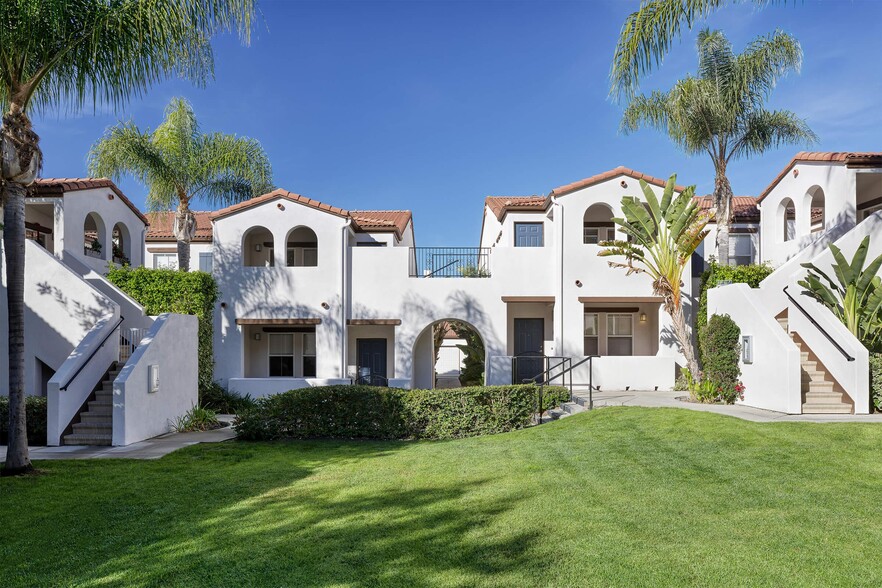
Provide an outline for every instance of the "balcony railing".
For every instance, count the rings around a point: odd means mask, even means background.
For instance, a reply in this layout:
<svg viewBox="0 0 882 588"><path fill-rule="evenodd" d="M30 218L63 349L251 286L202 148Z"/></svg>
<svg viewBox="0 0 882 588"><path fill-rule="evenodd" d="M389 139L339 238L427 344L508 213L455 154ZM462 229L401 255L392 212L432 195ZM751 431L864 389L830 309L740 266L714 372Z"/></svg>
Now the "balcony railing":
<svg viewBox="0 0 882 588"><path fill-rule="evenodd" d="M490 248L462 247L413 247L410 252L409 275L413 277L437 278L442 277L449 278L453 277L484 278L490 277Z"/></svg>

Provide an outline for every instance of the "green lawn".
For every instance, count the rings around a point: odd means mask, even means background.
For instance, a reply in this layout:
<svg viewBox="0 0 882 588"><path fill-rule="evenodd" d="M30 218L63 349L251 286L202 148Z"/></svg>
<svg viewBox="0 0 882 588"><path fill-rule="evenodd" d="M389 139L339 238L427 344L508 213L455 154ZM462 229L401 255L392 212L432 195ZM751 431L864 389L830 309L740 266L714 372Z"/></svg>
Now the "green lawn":
<svg viewBox="0 0 882 588"><path fill-rule="evenodd" d="M882 585L878 554L882 543L882 427L870 424L752 423L710 414L670 409L606 408L540 427L496 436L444 442L301 442L266 444L232 443L192 447L157 461L63 461L38 463L45 475L26 479L0 479L0 583L4 586L459 586L868 585Z"/></svg>

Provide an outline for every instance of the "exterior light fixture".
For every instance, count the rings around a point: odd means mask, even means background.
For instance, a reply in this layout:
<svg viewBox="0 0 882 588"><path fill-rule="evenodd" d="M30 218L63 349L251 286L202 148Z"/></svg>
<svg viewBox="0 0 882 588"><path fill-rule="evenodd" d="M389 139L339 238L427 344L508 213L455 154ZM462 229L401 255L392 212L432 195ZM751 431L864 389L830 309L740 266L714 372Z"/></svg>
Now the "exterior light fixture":
<svg viewBox="0 0 882 588"><path fill-rule="evenodd" d="M262 249L262 245L260 244L256 244L255 246L255 250L256 252L260 252Z"/></svg>
<svg viewBox="0 0 882 588"><path fill-rule="evenodd" d="M646 313L641 313L639 319L640 322L643 323L647 322L647 317Z"/></svg>
<svg viewBox="0 0 882 588"><path fill-rule="evenodd" d="M256 332L253 337L255 341L260 341L261 339L261 334L260 332Z"/></svg>
<svg viewBox="0 0 882 588"><path fill-rule="evenodd" d="M742 359L743 363L748 364L753 364L753 343L751 335L742 335Z"/></svg>

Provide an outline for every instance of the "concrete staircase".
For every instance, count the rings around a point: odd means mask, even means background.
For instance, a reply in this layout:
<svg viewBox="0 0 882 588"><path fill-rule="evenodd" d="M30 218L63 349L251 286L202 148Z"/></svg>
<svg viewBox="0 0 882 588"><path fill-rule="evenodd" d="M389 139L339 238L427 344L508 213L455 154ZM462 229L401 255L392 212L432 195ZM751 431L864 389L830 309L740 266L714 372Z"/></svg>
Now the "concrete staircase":
<svg viewBox="0 0 882 588"><path fill-rule="evenodd" d="M119 364L114 364L111 369L92 394L93 398L88 401L85 409L79 414L79 422L72 424L72 433L63 436L63 445L101 445L110 446L112 442L113 383L120 370Z"/></svg>
<svg viewBox="0 0 882 588"><path fill-rule="evenodd" d="M806 344L802 340L797 333L789 332L788 334L800 351L801 374L802 414L854 414L854 405L850 398L842 392L837 390L838 386ZM786 313L775 317L784 330L788 331L789 325Z"/></svg>
<svg viewBox="0 0 882 588"><path fill-rule="evenodd" d="M561 419L587 410L587 407L582 405L579 401L578 397L574 397L574 401L564 403L559 407L553 408L546 411L542 417L541 422L543 423Z"/></svg>

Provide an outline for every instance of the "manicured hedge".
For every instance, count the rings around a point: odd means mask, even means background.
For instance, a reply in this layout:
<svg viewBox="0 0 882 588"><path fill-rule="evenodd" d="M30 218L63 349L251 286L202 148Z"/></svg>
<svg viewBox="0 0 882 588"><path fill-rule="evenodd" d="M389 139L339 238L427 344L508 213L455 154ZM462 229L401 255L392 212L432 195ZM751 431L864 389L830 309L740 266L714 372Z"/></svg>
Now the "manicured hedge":
<svg viewBox="0 0 882 588"><path fill-rule="evenodd" d="M713 314L709 321L699 332L699 343L703 359L702 386L691 391L702 401L733 403L736 399L740 398L743 391L739 378L741 374L739 364L741 348L740 335L740 327L727 315Z"/></svg>
<svg viewBox="0 0 882 588"><path fill-rule="evenodd" d="M696 332L700 332L707 323L707 290L717 286L720 282L727 281L734 283L744 283L752 287L758 287L761 281L773 272L773 268L765 264L734 266L720 265L715 262L711 262L710 266L702 273L699 297L698 309L695 321ZM699 359L702 364L704 363L703 353L699 346Z"/></svg>
<svg viewBox="0 0 882 588"><path fill-rule="evenodd" d="M241 412L235 425L239 438L247 440L301 439L450 439L505 432L529 426L539 401L539 388L531 385L472 387L437 390L415 390L343 385L298 389L256 400L256 407ZM556 406L570 398L567 389L559 387L547 387L543 389L542 410Z"/></svg>
<svg viewBox="0 0 882 588"><path fill-rule="evenodd" d="M47 441L47 399L43 397L28 396L26 400L26 420L28 444L36 446L45 446ZM8 441L9 411L9 397L0 397L0 445L6 445Z"/></svg>
<svg viewBox="0 0 882 588"><path fill-rule="evenodd" d="M195 271L185 272L168 269L157 269L124 267L108 270L107 279L143 306L147 315L157 315L168 312L198 316L199 391L212 387L214 362L212 345L213 333L213 309L218 297L218 289L215 281L209 273Z"/></svg>
<svg viewBox="0 0 882 588"><path fill-rule="evenodd" d="M870 378L871 400L872 404L877 411L882 411L882 353L870 352L869 356L870 368Z"/></svg>

